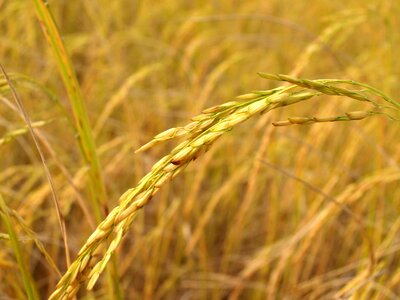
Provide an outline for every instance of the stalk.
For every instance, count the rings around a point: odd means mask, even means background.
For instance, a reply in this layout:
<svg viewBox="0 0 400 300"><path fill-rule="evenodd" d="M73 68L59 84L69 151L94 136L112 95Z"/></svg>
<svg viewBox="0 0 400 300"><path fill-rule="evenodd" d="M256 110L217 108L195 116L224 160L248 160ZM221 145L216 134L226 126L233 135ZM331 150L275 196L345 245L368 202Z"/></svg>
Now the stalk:
<svg viewBox="0 0 400 300"><path fill-rule="evenodd" d="M97 222L100 222L108 210L106 200L106 191L93 135L84 101L78 81L70 58L65 47L58 29L51 13L44 1L40 0L33 0L37 17L50 47L58 67L59 72L66 88L73 112L79 145L84 162L89 168L89 186L93 209ZM113 263L108 278L109 284L112 288L110 295L112 299L123 299L118 279L117 262L113 257Z"/></svg>

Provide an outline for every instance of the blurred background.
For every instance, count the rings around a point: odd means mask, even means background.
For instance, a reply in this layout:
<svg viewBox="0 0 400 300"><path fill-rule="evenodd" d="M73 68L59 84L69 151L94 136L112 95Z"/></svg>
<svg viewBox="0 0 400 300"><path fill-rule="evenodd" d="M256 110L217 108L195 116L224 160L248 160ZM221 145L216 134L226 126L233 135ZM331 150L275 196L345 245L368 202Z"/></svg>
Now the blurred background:
<svg viewBox="0 0 400 300"><path fill-rule="evenodd" d="M345 98L324 96L277 110L246 122L224 136L211 149L162 190L138 215L117 253L118 280L124 299L400 299L399 240L400 217L399 124L384 117L375 117L356 122L342 122L275 128L270 123L296 116L333 116L364 108L361 104ZM106 188L108 208L115 207L121 194L136 184L177 142L171 141L139 154L133 152L161 131L186 124L203 109L234 99L237 95L282 85L259 77L256 72L281 73L304 78L337 78L354 80L370 84L396 99L400 94L400 2L395 0L299 1L278 0L262 1L199 1L165 0L155 1L105 0L47 1L75 69L88 112ZM87 168L82 159L74 128L69 122L71 106L56 64L36 16L32 0L0 1L0 62L8 72L37 131L52 175L68 230L68 246L73 259L96 225L87 188ZM60 277L45 257L45 252L63 273L66 269L62 238L51 194L37 150L16 108L8 86L3 82L0 91L0 191L9 210L32 279L43 300L50 294ZM24 287L6 225L0 223L0 299L25 299ZM104 274L92 293L81 290L78 299L111 299L107 280Z"/></svg>

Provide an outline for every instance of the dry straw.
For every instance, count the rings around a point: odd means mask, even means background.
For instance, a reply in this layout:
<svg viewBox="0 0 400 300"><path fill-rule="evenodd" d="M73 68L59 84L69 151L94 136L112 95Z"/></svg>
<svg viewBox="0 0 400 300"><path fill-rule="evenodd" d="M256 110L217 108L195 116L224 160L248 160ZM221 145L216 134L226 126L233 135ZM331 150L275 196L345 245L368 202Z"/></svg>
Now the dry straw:
<svg viewBox="0 0 400 300"><path fill-rule="evenodd" d="M165 183L177 176L189 163L201 155L221 136L243 122L255 115L310 99L321 94L340 96L344 96L368 103L372 106L372 110L351 112L339 117L311 118L296 117L274 125L283 125L333 121L350 121L363 119L378 113L383 114L383 110L386 106L379 104L376 96L388 103L389 107L399 109L400 104L386 96L374 88L367 85L351 81L337 80L309 80L299 79L283 75L274 75L261 73L260 76L265 78L290 82L292 85L277 88L265 91L255 91L238 97L236 101L228 102L205 110L199 115L193 118L191 123L183 127L172 128L159 134L137 151L143 151L159 143L178 137L184 137L184 141L156 163L148 174L142 178L136 187L125 192L120 198L120 202L99 225L80 250L76 259L71 265L59 282L50 299L68 299L75 296L82 282L89 280L87 288L92 289L129 227L138 211L149 202ZM342 87L343 84L351 85L353 89Z"/></svg>

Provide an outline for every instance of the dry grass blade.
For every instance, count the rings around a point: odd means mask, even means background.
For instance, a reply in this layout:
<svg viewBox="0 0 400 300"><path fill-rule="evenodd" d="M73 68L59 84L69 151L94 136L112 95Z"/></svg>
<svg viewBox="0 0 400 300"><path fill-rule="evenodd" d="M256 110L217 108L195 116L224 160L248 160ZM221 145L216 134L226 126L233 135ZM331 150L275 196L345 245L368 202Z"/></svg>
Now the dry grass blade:
<svg viewBox="0 0 400 300"><path fill-rule="evenodd" d="M267 264L271 262L271 258L275 255L281 255L283 251L295 252L298 251L298 243L303 237L308 236L312 239L320 229L326 225L329 219L333 218L343 209L344 205L348 206L358 200L375 186L382 183L386 184L399 181L400 179L400 174L398 170L388 169L375 174L371 175L349 186L339 195L335 198L335 202L329 202L328 205L305 224L294 234L286 240L281 241L272 246L268 246L261 250L248 261L239 276L243 280L247 280ZM244 287L239 285L234 289L229 298L231 300L239 299ZM362 271L363 280L371 274L367 271Z"/></svg>
<svg viewBox="0 0 400 300"><path fill-rule="evenodd" d="M36 233L32 230L30 228L25 222L21 216L15 211L13 210L9 210L8 213L22 229L25 233L29 239L33 241L46 260L49 266L61 277L61 273L56 264L50 255L45 248L45 247L38 237Z"/></svg>
<svg viewBox="0 0 400 300"><path fill-rule="evenodd" d="M46 159L41 149L32 125L32 123L24 107L22 102L12 84L6 72L0 63L0 68L2 72L10 87L13 96L17 106L24 120L28 127L36 148L37 148L40 158L42 162L46 177L51 189L52 198L55 206L58 220L64 244L66 259L66 263L68 267L70 264L70 257L68 245L68 239L66 227L64 218L61 211L58 197L56 192L55 187L52 176L47 165Z"/></svg>
<svg viewBox="0 0 400 300"><path fill-rule="evenodd" d="M28 126L24 126L24 127L13 130L4 135L1 139L0 137L0 146L7 143L11 141L19 136L29 133L29 129ZM32 122L32 124L31 124L33 128L38 128L50 123L51 121L52 120L48 121L40 121Z"/></svg>
<svg viewBox="0 0 400 300"><path fill-rule="evenodd" d="M301 183L308 188L321 195L325 198L338 206L352 218L356 223L359 227L363 237L367 245L369 253L369 266L368 270L370 276L373 272L374 268L376 264L376 260L374 247L372 239L369 234L365 227L367 225L360 216L354 213L345 203L341 203L333 197L323 192L323 191L304 180L287 171L264 160L261 160L262 163L280 172L286 176Z"/></svg>

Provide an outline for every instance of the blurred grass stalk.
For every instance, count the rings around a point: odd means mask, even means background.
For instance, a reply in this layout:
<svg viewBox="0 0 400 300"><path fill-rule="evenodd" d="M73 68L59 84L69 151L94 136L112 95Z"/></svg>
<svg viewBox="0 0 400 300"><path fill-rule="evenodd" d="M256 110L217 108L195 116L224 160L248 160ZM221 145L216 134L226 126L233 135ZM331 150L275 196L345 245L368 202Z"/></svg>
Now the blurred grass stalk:
<svg viewBox="0 0 400 300"><path fill-rule="evenodd" d="M79 84L71 61L51 13L44 1L40 0L33 0L35 8L36 15L53 54L68 94L75 120L79 145L84 162L89 166L89 184L92 203L97 222L101 221L103 216L107 213L106 192L92 131L90 124L88 114L84 102ZM122 292L118 281L117 260L113 258L113 263L108 275L109 284L113 287L110 291L110 296L114 299L122 299Z"/></svg>
<svg viewBox="0 0 400 300"><path fill-rule="evenodd" d="M36 288L35 283L30 273L27 268L27 264L23 254L17 234L14 229L13 222L12 224L11 218L8 212L8 208L1 194L0 195L0 215L6 228L17 262L22 278L24 286L25 286L26 294L29 300L34 299L40 299L38 292Z"/></svg>

